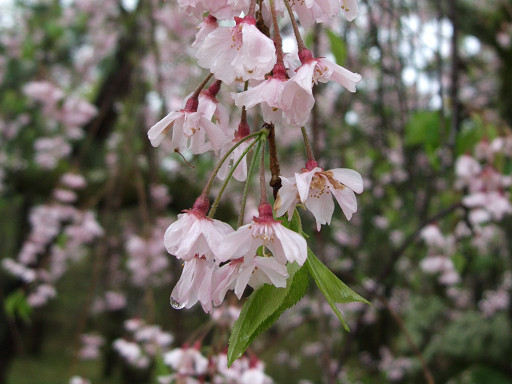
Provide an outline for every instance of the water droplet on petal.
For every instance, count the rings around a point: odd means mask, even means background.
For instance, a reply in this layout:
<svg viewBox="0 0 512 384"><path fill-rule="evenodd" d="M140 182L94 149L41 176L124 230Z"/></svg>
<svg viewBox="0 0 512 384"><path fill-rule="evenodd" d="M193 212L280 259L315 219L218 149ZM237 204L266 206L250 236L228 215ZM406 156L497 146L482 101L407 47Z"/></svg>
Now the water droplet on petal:
<svg viewBox="0 0 512 384"><path fill-rule="evenodd" d="M179 302L175 300L171 297L170 299L170 303L173 308L178 310L184 308L185 306L185 304L179 303Z"/></svg>

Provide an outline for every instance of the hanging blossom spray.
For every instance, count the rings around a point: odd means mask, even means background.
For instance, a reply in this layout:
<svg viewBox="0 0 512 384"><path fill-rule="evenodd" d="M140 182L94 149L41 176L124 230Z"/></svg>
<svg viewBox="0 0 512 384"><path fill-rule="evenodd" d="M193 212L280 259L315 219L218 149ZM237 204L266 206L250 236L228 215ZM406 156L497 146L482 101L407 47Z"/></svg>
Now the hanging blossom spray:
<svg viewBox="0 0 512 384"><path fill-rule="evenodd" d="M338 0L299 2L284 0L197 1L177 0L182 10L193 16L208 15L201 23L192 48L198 64L211 72L185 102L181 110L171 112L148 130L148 137L155 148L167 139L173 151L197 154L213 151L220 159L205 187L191 209L184 210L165 232L164 241L167 251L183 262L183 272L171 295L171 304L175 309L189 308L199 302L206 313L221 304L230 289L240 299L248 285L255 290L245 305L233 331L228 358L230 364L243 353L248 344L237 347L239 340L255 337L258 332L244 331L244 321L265 321L265 316L278 315L298 301L305 291L302 281L311 275L346 328L337 304L353 301L367 302L346 286L320 262L308 247L296 208L300 203L315 216L318 231L332 220L335 198L348 220L357 210L356 193L363 193L363 179L356 171L342 168L323 170L315 159L306 128L315 100L313 88L319 82L335 81L352 93L362 76L321 57L316 57L306 48L298 27L296 14L305 27L330 20L342 12L350 22L358 13L357 0ZM286 178L281 175L276 148L276 128L301 130L307 157L305 165L294 177ZM215 211L231 177L245 183L237 229L214 218ZM299 67L287 67L284 57L278 19L287 17L291 22L298 47ZM231 93L234 104L241 109L239 123L234 131L229 131L226 110L216 98L222 85L229 87L241 83L245 84L243 92ZM244 225L244 214L251 178L259 163L260 202L257 216ZM273 206L268 202L265 175L266 147L268 143L274 202ZM262 128L250 127L246 109L261 106ZM266 315L262 315L254 295L259 295L263 303L266 295L284 295L282 301L265 306ZM216 178L224 181L211 207L209 193ZM286 213L287 219L278 219ZM213 77L212 84L204 90Z"/></svg>

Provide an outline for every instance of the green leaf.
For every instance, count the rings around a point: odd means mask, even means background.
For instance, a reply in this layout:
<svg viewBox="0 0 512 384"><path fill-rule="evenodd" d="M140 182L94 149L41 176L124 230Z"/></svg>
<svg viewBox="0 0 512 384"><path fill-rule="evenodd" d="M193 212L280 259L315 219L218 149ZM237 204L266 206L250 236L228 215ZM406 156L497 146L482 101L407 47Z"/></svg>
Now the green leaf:
<svg viewBox="0 0 512 384"><path fill-rule="evenodd" d="M155 384L159 384L158 378L159 376L163 376L167 375L171 373L171 370L168 368L163 359L163 355L162 355L161 351L158 351L155 356L154 363L155 361Z"/></svg>
<svg viewBox="0 0 512 384"><path fill-rule="evenodd" d="M229 341L228 354L227 353L229 367L237 358L241 357L254 338L274 324L285 310L295 305L303 296L307 290L308 282L308 274L305 268L300 267L297 263L288 263L288 272L289 276L286 288L277 288L272 285L266 285L253 292L243 307L240 315L233 328Z"/></svg>
<svg viewBox="0 0 512 384"><path fill-rule="evenodd" d="M331 51L335 58L337 65L344 65L347 56L346 47L344 41L331 30L326 28L326 32L329 39Z"/></svg>
<svg viewBox="0 0 512 384"><path fill-rule="evenodd" d="M326 298L329 304L347 331L349 331L349 328L344 320L340 311L336 304L344 304L354 302L362 302L367 304L371 304L368 301L353 291L329 270L316 256L308 247L308 257L306 261L306 265L311 275Z"/></svg>
<svg viewBox="0 0 512 384"><path fill-rule="evenodd" d="M18 317L25 321L29 321L32 311L32 307L27 303L25 293L20 289L13 292L6 297L4 304L5 311L8 317L13 319Z"/></svg>

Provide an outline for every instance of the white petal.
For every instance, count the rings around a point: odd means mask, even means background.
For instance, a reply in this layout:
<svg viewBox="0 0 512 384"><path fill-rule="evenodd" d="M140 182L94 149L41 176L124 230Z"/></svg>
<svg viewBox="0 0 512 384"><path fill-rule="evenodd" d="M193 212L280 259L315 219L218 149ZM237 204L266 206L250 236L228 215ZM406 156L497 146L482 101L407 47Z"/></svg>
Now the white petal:
<svg viewBox="0 0 512 384"><path fill-rule="evenodd" d="M357 172L351 169L342 168L333 169L328 171L332 173L335 180L339 181L341 183L351 189L355 192L359 194L363 192L363 186L364 184L361 175Z"/></svg>
<svg viewBox="0 0 512 384"><path fill-rule="evenodd" d="M249 227L254 224L248 224L241 227L236 231L225 236L221 243L220 242L217 258L217 262L222 262L246 256L252 248L256 247L256 250L259 245L253 243L251 227L250 229Z"/></svg>
<svg viewBox="0 0 512 384"><path fill-rule="evenodd" d="M357 211L357 201L354 192L348 188L340 190L339 189L331 188L331 192L332 192L345 215L348 220L352 219L351 218L353 213Z"/></svg>
<svg viewBox="0 0 512 384"><path fill-rule="evenodd" d="M279 190L274 206L275 213L277 217L284 215L284 213L288 211L288 219L291 220L294 209L298 201L297 197L298 193L296 182L294 177L288 178L281 176L281 180L282 186Z"/></svg>
<svg viewBox="0 0 512 384"><path fill-rule="evenodd" d="M330 224L331 220L334 210L334 203L329 189L326 188L326 191L322 195L318 197L314 197L310 196L305 203L306 208L313 214L316 220L317 226L317 231L321 231L320 230L321 225L326 224Z"/></svg>
<svg viewBox="0 0 512 384"><path fill-rule="evenodd" d="M293 231L286 228L279 223L276 223L273 227L276 236L279 241L274 241L269 247L278 261L281 261L279 256L282 256L283 252L285 257L290 262L296 262L300 265L303 265L307 257L307 243L303 236Z"/></svg>
<svg viewBox="0 0 512 384"><path fill-rule="evenodd" d="M307 171L301 174L295 173L295 177L297 186L297 190L298 190L301 202L304 203L307 199L309 195L310 187L311 182L316 173L321 171L322 168L316 167L311 171Z"/></svg>

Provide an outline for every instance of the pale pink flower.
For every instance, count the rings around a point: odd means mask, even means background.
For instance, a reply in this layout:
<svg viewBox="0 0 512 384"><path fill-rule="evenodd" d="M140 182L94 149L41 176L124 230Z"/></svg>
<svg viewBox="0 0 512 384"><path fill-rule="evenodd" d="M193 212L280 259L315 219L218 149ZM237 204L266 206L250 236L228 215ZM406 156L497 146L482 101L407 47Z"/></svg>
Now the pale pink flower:
<svg viewBox="0 0 512 384"><path fill-rule="evenodd" d="M345 18L349 21L351 21L355 19L358 14L358 0L341 0L341 8L344 12L345 14Z"/></svg>
<svg viewBox="0 0 512 384"><path fill-rule="evenodd" d="M445 238L441 232L438 226L434 224L432 224L423 228L420 234L421 238L430 246L435 246L441 248L445 246L446 242Z"/></svg>
<svg viewBox="0 0 512 384"><path fill-rule="evenodd" d="M101 346L106 342L103 337L97 334L82 334L80 337L82 344L80 351L78 353L80 359L85 360L92 360L97 359L100 355L100 350Z"/></svg>
<svg viewBox="0 0 512 384"><path fill-rule="evenodd" d="M338 14L340 7L340 0L320 0L298 1L291 1L292 8L296 11L301 23L304 28L308 28L316 22L319 23L327 22L331 18ZM342 0L341 8L343 8L343 4L344 0Z"/></svg>
<svg viewBox="0 0 512 384"><path fill-rule="evenodd" d="M274 382L273 381L269 376L264 373L262 369L259 369L256 367L252 368L251 368L244 372L240 380L240 384L271 384Z"/></svg>
<svg viewBox="0 0 512 384"><path fill-rule="evenodd" d="M462 201L465 206L471 208L475 208L480 207L488 211L492 215L495 220L500 220L507 214L512 213L512 205L508 197L503 193L495 191L491 191L489 192L476 192L468 195L464 197Z"/></svg>
<svg viewBox="0 0 512 384"><path fill-rule="evenodd" d="M214 262L203 257L200 258L196 257L189 261L185 261L182 274L178 282L171 293L171 305L176 309L187 308L191 308L195 303L200 302L205 312L211 312L212 308L212 297L213 293L212 282L212 278L214 273L218 268Z"/></svg>
<svg viewBox="0 0 512 384"><path fill-rule="evenodd" d="M204 18L202 22L199 24L198 29L199 29L197 33L194 41L191 46L194 48L198 47L202 45L206 37L218 27L218 23L216 18L211 14Z"/></svg>
<svg viewBox="0 0 512 384"><path fill-rule="evenodd" d="M71 377L69 384L91 384L91 381L86 378L78 376L74 375L76 376Z"/></svg>
<svg viewBox="0 0 512 384"><path fill-rule="evenodd" d="M307 245L304 237L293 231L286 228L278 221L274 220L270 204L266 203L259 206L259 217L254 217L252 223L242 226L236 232L226 235L219 247L220 261L234 260L242 257L254 258L258 249L262 245L264 254L267 248L272 253L279 263L286 264L286 261L293 262L303 265L307 257Z"/></svg>
<svg viewBox="0 0 512 384"><path fill-rule="evenodd" d="M71 203L75 202L77 198L76 193L70 190L57 188L53 192L53 197L57 200L63 203Z"/></svg>
<svg viewBox="0 0 512 384"><path fill-rule="evenodd" d="M196 348L176 348L163 355L164 363L168 365L175 370L176 370L179 375L189 376L197 376L205 374L207 372L208 364L208 359L203 356Z"/></svg>
<svg viewBox="0 0 512 384"><path fill-rule="evenodd" d="M287 269L283 264L277 262L274 257L268 257L254 256L256 257L242 258L233 260L221 267L216 272L214 279L214 284L215 288L213 298L215 305L221 304L228 290L233 289L236 296L240 299L247 285L251 286L253 289L257 289L264 284L271 284L279 288L286 287L286 281L288 276Z"/></svg>
<svg viewBox="0 0 512 384"><path fill-rule="evenodd" d="M226 140L226 136L220 127L213 123L203 113L198 111L198 98L191 97L187 102L185 108L179 111L174 111L170 113L150 128L148 132L148 137L152 145L156 147L160 145L168 132L172 129L171 150L182 152L189 149L195 154L200 154L212 149L216 151L220 149Z"/></svg>
<svg viewBox="0 0 512 384"><path fill-rule="evenodd" d="M318 231L322 224L330 224L332 215L334 211L334 203L331 196L333 194L348 220L350 220L353 213L357 211L357 201L354 192L358 193L362 193L363 189L363 181L361 176L356 171L344 168L339 168L326 171L319 167L315 161L308 161L301 174L295 173L294 177L286 178L281 176L282 186L278 193L274 206L277 216L282 216L286 211L290 220L296 205L300 202L305 205L307 209L311 211L315 217Z"/></svg>
<svg viewBox="0 0 512 384"><path fill-rule="evenodd" d="M462 155L457 158L455 165L455 173L458 179L457 182L457 187L460 188L470 184L481 172L482 168L480 164L477 160L472 157L468 155Z"/></svg>
<svg viewBox="0 0 512 384"><path fill-rule="evenodd" d="M65 94L62 90L53 84L47 81L33 81L26 84L23 88L24 94L31 98L35 100L54 105L60 100L64 98Z"/></svg>
<svg viewBox="0 0 512 384"><path fill-rule="evenodd" d="M303 86L301 77L297 77L297 75L303 75L303 73L295 75L291 80L286 82L281 94L281 106L283 110L283 114L289 124L295 127L301 127L306 125L315 102L315 99L309 86L309 90Z"/></svg>
<svg viewBox="0 0 512 384"><path fill-rule="evenodd" d="M274 42L257 29L255 19L249 15L244 18L235 18L237 25L233 27L219 27L209 34L196 52L196 56L200 66L210 69L217 79L229 84L233 83L237 78L245 81L250 79L263 80L266 74L271 71L276 61Z"/></svg>
<svg viewBox="0 0 512 384"><path fill-rule="evenodd" d="M178 5L188 13L197 17L201 17L206 12L222 20L229 19L234 16L239 15L242 11L247 9L249 5L247 0L238 2L226 0L178 0Z"/></svg>
<svg viewBox="0 0 512 384"><path fill-rule="evenodd" d="M356 91L355 84L361 80L361 76L329 61L323 58L313 58L311 52L306 49L302 49L299 54L302 64L296 71L295 75L286 83L282 90L281 99L281 105L288 122L294 126L304 126L308 120L310 112L313 107L315 100L313 96L312 87L319 82L326 82L330 80L334 80L352 92Z"/></svg>
<svg viewBox="0 0 512 384"><path fill-rule="evenodd" d="M226 223L206 217L209 205L208 199L201 196L196 200L192 209L183 211L186 213L178 215L178 220L170 225L166 231L164 237L164 244L168 252L178 258L186 261L190 261L196 257L203 257L209 260L213 260L223 254L218 252L218 244L224 237L234 230Z"/></svg>
<svg viewBox="0 0 512 384"><path fill-rule="evenodd" d="M217 100L216 96L220 88L222 82L220 80L216 80L207 90L201 92L199 96L199 101L198 112L203 113L205 118L208 120L214 119L215 124L219 126L223 131L227 131L229 122L229 114L226 108ZM224 138L224 143L228 141L227 134Z"/></svg>
<svg viewBox="0 0 512 384"><path fill-rule="evenodd" d="M283 90L288 80L286 74L286 70L283 64L278 63L274 66L273 75L268 77L257 85L243 92L232 94L235 104L239 107L244 106L249 109L260 103L262 109L264 122L278 124L282 121L283 110L292 108L293 100L283 104ZM303 96L310 101L312 107L314 100L309 94ZM307 118L301 120L307 120Z"/></svg>
<svg viewBox="0 0 512 384"><path fill-rule="evenodd" d="M323 58L314 58L309 50L305 49L298 52L302 64L297 70L292 80L296 82L309 92L312 92L312 86L321 82L325 83L331 80L335 81L351 92L356 92L356 84L362 79L361 75L352 72Z"/></svg>
<svg viewBox="0 0 512 384"><path fill-rule="evenodd" d="M60 180L62 184L69 188L74 189L81 189L85 187L87 183L85 179L82 175L74 173L65 173L61 178Z"/></svg>

